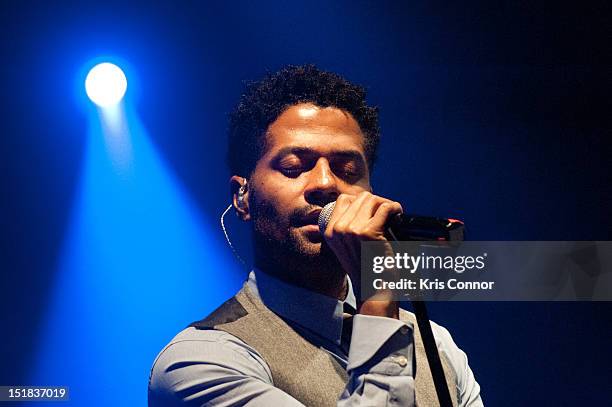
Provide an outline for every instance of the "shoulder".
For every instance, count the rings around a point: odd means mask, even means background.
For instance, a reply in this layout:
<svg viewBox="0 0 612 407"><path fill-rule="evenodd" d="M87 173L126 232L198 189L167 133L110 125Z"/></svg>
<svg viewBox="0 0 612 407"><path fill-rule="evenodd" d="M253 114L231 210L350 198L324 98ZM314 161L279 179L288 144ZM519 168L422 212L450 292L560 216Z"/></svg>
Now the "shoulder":
<svg viewBox="0 0 612 407"><path fill-rule="evenodd" d="M269 368L259 353L253 348L235 336L224 331L213 329L198 329L194 327L188 327L180 332L160 351L153 364L153 370L163 367L173 367L168 364L174 364L189 361L210 363L216 361L243 362L256 363L269 372Z"/></svg>
<svg viewBox="0 0 612 407"><path fill-rule="evenodd" d="M269 367L257 351L238 338L226 332L213 329L198 329L194 327L188 327L176 335L160 352L154 360L149 379L149 397L166 398L172 398L176 394L181 392L180 386L185 383L192 383L197 382L203 383L222 379L225 376L235 374L257 378L265 382L272 383L272 377Z"/></svg>

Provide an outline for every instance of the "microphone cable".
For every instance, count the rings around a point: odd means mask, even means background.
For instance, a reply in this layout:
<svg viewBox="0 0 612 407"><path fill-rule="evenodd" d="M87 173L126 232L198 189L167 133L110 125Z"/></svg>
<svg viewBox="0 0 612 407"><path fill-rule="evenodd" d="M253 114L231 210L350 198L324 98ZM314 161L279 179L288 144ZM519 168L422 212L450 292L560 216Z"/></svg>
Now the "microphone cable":
<svg viewBox="0 0 612 407"><path fill-rule="evenodd" d="M231 203L223 212L220 217L220 223L225 239L232 251L234 256L238 259L243 266L248 268L245 261L244 260L238 253L238 252L235 247L232 243L227 232L226 226L225 225L224 218L225 216L232 207Z"/></svg>

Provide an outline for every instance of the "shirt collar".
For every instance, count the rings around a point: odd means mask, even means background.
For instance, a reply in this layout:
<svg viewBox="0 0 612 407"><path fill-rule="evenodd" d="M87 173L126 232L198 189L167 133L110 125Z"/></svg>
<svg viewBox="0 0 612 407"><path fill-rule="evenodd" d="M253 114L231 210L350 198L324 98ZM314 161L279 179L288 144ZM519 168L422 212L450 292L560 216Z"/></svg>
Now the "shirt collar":
<svg viewBox="0 0 612 407"><path fill-rule="evenodd" d="M314 332L319 335L340 345L342 332L343 314L346 305L356 311L356 300L354 295L350 278L347 275L348 291L346 298L342 301L293 285L284 282L262 271L255 269L250 272L247 284L253 293L258 296L267 307L280 316Z"/></svg>

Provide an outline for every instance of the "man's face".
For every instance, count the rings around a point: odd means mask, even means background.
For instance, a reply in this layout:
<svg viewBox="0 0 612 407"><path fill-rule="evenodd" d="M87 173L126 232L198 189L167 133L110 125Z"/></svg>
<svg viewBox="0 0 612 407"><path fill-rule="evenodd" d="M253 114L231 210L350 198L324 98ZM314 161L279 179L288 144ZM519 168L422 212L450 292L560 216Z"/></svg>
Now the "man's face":
<svg viewBox="0 0 612 407"><path fill-rule="evenodd" d="M304 260L320 258L323 238L317 226L318 214L324 205L336 199L340 193L355 194L365 190L370 190L369 173L364 151L364 138L358 123L348 112L332 107L322 108L312 104L298 104L287 109L268 128L266 151L258 162L249 182L249 204L257 250L265 250L267 255L282 258L288 255L300 257ZM328 249L326 255L333 256Z"/></svg>

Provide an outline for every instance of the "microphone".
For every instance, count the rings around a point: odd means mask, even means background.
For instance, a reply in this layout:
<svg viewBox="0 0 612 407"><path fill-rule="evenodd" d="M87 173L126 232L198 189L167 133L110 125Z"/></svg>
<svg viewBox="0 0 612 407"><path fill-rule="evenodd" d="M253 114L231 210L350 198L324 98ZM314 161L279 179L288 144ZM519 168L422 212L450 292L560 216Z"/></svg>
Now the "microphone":
<svg viewBox="0 0 612 407"><path fill-rule="evenodd" d="M386 227L386 232L390 240L401 241L464 241L464 236L465 226L463 222L456 219L422 216L402 213L394 216L388 220ZM335 206L335 201L326 204L320 213L318 219L319 231L323 234L328 224Z"/></svg>

